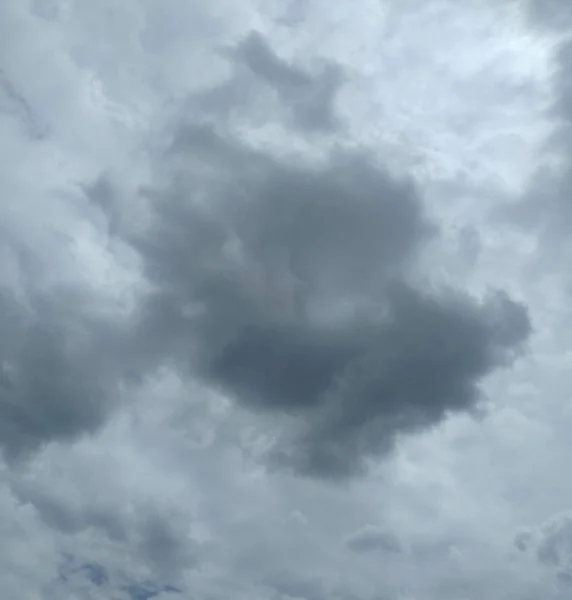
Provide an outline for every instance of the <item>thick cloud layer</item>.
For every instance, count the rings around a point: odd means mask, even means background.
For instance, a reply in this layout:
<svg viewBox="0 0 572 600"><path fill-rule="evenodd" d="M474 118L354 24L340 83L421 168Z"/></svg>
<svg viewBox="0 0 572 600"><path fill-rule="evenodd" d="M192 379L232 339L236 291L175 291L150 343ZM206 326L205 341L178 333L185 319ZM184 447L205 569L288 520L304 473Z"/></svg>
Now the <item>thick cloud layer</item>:
<svg viewBox="0 0 572 600"><path fill-rule="evenodd" d="M140 235L124 234L141 255L147 277L153 288L141 312L138 346L162 361L173 361L184 372L191 370L248 408L296 416L296 435L286 434L270 453L271 464L289 467L307 475L332 478L344 477L363 468L363 459L387 451L399 433L425 428L440 422L449 413L474 408L479 399L478 381L497 367L506 365L531 331L525 309L501 293L479 304L461 293L421 291L410 282L410 268L425 242L438 231L426 218L418 192L411 182L394 180L366 151L335 149L324 158L303 161L260 152L233 135L220 117L216 125L180 121L159 178L168 183L144 190L151 210L150 226ZM293 85L300 74L263 53L260 38L252 37L237 51L253 59L259 76ZM92 189L93 202L105 205L98 187Z"/></svg>
<svg viewBox="0 0 572 600"><path fill-rule="evenodd" d="M295 435L288 431L270 453L271 463L321 477L344 477L363 468L363 459L389 450L397 434L436 425L450 412L472 409L479 400L478 381L497 367L506 365L531 330L525 309L501 294L479 304L461 293L421 291L411 283L410 269L425 242L438 231L426 218L419 194L411 182L394 180L368 151L337 148L316 159L290 159L249 146L236 135L222 112L214 124L185 119L178 124L154 183L139 192L151 212L148 226L138 231L117 221L122 199L104 179L85 188L92 205L107 212L112 232L139 252L151 291L131 319L118 322L86 303L79 288L32 295L32 307L27 313L6 296L2 340L19 340L3 346L2 445L10 457L44 442L89 431L102 424L125 384L134 383L157 368L173 365L186 375L198 375L246 407L296 417ZM257 78L280 91L279 106L294 106L298 126L310 114L331 114L332 89L324 97L320 80L280 61L258 35L250 35L231 55L249 66ZM231 79L212 93L228 94L249 83ZM290 95L301 86L309 104Z"/></svg>
<svg viewBox="0 0 572 600"><path fill-rule="evenodd" d="M0 532L0 587L7 598L108 600L181 598L411 600L568 598L569 525L543 528L525 553L513 546L514 531L571 505L571 486L564 477L570 430L567 302L557 260L533 283L526 272L536 254L536 227L567 232L566 169L549 164L542 184L525 195L529 230L490 219L490 210L527 186L547 119L562 118L561 136L548 139L548 153L561 159L567 152L566 50L553 56L550 45L565 16L532 24L516 2L433 0L339 2L127 0L120 3L47 0L0 2ZM545 115L550 65L561 67L551 114ZM567 7L555 1L535 4L545 15Z"/></svg>

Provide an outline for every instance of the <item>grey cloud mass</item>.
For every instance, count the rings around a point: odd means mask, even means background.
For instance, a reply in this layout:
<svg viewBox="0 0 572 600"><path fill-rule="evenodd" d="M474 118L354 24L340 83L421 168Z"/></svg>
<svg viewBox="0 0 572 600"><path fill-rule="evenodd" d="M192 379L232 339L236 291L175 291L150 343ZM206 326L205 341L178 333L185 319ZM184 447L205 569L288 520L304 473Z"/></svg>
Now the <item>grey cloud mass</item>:
<svg viewBox="0 0 572 600"><path fill-rule="evenodd" d="M79 433L93 431L104 423L109 411L116 401L113 397L120 393L121 366L117 361L117 354L120 350L122 325L98 314L89 297L79 289L63 289L47 293L30 292L28 305L22 305L11 290L4 290L0 297L2 309L0 320L0 358L2 368L0 386L0 442L7 458L15 459L41 447L45 443L54 439L74 439Z"/></svg>
<svg viewBox="0 0 572 600"><path fill-rule="evenodd" d="M332 149L324 160L289 160L248 147L218 120L218 125L181 120L162 161L161 184L142 187L139 200L149 205L151 223L138 234L117 222L113 187L103 179L85 188L88 199L109 215L111 230L139 253L151 290L131 319L119 323L84 302L78 290L58 292L39 299L29 315L6 295L3 325L3 365L1 442L9 457L52 440L91 431L103 423L123 385L136 383L159 367L173 365L188 375L197 375L252 410L269 410L297 417L296 434L287 433L270 453L269 462L312 476L338 478L360 471L365 459L389 450L397 434L433 426L451 412L473 409L479 399L478 382L497 367L505 366L531 330L525 308L501 294L480 304L460 293L424 292L410 282L409 268L437 228L425 216L419 193L411 182L394 180L366 150ZM294 101L287 91L301 86L312 92L315 81L308 75L279 61L262 38L252 34L236 51L258 77L286 93L280 101L289 107ZM316 95L321 114L330 111L330 93L325 100Z"/></svg>
<svg viewBox="0 0 572 600"><path fill-rule="evenodd" d="M572 55L566 41L553 56L531 38L559 33L566 2L528 2L529 23L515 3L446 0L350 3L211 0L126 0L120 3L56 0L0 1L0 530L0 588L3 597L37 600L261 599L352 600L563 600L569 596L572 577L570 517L545 521L571 490L562 475L570 418L565 399L558 411L547 379L570 368L557 318L568 310L556 277L533 285L522 274L536 256L537 231L567 233ZM566 160L538 171L522 195L534 151L519 151L539 131L535 74L550 62L556 68L550 118L562 125L540 151ZM512 184L523 197L516 210L497 209ZM495 220L501 211L514 235L504 240ZM516 536L519 525L545 522Z"/></svg>
<svg viewBox="0 0 572 600"><path fill-rule="evenodd" d="M250 409L283 413L297 418L297 434L287 433L269 454L270 464L317 477L340 478L361 471L364 459L389 450L397 434L433 426L452 412L473 409L479 400L478 382L497 367L505 366L531 331L525 308L500 293L481 304L458 292L423 292L410 282L409 269L437 228L426 218L418 192L411 182L394 180L366 150L333 149L325 159L310 161L290 160L252 149L220 124L196 124L183 117L166 152L162 187L148 187L140 193L150 202L151 223L141 236L127 233L125 238L140 253L152 290L141 309L138 346L163 361L172 361L184 372L190 370ZM303 76L272 59L260 38L250 37L242 49L260 76L276 85L294 85ZM94 187L93 201L104 204Z"/></svg>

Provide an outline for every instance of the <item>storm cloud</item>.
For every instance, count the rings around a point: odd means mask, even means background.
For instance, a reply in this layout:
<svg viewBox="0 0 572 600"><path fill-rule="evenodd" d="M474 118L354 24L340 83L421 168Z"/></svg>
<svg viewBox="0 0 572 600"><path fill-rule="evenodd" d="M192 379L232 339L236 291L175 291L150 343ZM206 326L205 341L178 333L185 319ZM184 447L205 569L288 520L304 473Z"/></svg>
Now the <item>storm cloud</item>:
<svg viewBox="0 0 572 600"><path fill-rule="evenodd" d="M182 598L398 600L568 598L570 594L570 518L549 519L571 505L572 487L566 473L570 442L569 270L557 249L569 248L570 55L566 34L570 12L566 1L520 2L429 0L344 2L197 0L90 2L8 0L0 3L0 525L0 587L7 598Z"/></svg>
<svg viewBox="0 0 572 600"><path fill-rule="evenodd" d="M245 142L219 119L200 123L182 114L156 176L161 185L147 187L139 192L151 215L144 233L133 233L125 223L122 236L140 254L151 291L140 308L137 347L183 373L197 375L250 410L294 417L296 432L286 431L268 454L269 463L315 477L342 478L363 470L365 459L388 452L398 434L431 427L453 412L472 410L479 403L479 382L496 368L508 366L531 331L526 309L501 292L479 302L455 290L431 290L415 283L412 269L427 243L440 232L425 214L420 192L410 180L394 178L367 149L334 148L321 158L295 159L259 150ZM260 38L252 35L236 52L251 61L260 78L293 86L303 75L269 57ZM91 199L100 206L104 204L94 187Z"/></svg>
<svg viewBox="0 0 572 600"><path fill-rule="evenodd" d="M233 129L234 119L219 106L214 118L205 110L202 121L188 114L179 114L172 127L171 141L156 162L153 178L131 198L133 208L148 212L148 224L137 229L121 204L124 200L105 175L83 187L91 209L107 214L110 237L137 251L149 292L141 295L132 315L119 318L101 312L80 286L39 292L28 285L33 308L24 310L5 293L2 327L3 348L2 421L0 440L8 456L18 456L53 439L69 439L102 425L126 387L136 385L161 367L173 367L185 377L198 377L249 410L293 417L295 425L282 432L268 456L269 463L307 475L331 478L347 477L364 469L364 460L389 451L397 435L434 426L452 412L471 410L479 403L479 381L498 367L507 366L531 331L525 308L499 292L480 302L456 291L423 289L412 270L428 242L440 232L425 214L421 193L407 178L395 179L368 149L336 144L317 157L294 158L250 144ZM246 64L255 79L278 91L278 109L294 109L293 135L300 136L300 127L334 132L333 108L339 81L331 87L328 72L312 74L277 57L260 34L251 33L230 52L230 79L188 101L230 96L251 84L239 75ZM244 117L256 111L256 104L246 103L241 108Z"/></svg>

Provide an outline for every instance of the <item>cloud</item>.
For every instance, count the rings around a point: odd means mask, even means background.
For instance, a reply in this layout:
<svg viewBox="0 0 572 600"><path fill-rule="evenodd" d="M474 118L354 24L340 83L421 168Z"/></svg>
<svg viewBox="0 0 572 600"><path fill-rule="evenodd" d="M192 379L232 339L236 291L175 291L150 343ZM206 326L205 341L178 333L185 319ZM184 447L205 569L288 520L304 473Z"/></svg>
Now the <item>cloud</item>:
<svg viewBox="0 0 572 600"><path fill-rule="evenodd" d="M344 130L345 123L338 110L338 94L347 80L343 70L334 60L315 60L308 64L299 65L300 60L292 61L277 54L270 41L259 31L253 30L232 43L220 46L216 56L226 64L229 76L217 85L201 88L186 98L189 110L201 115L201 119L209 118L248 125L255 128L280 125L299 134L316 138Z"/></svg>
<svg viewBox="0 0 572 600"><path fill-rule="evenodd" d="M536 27L540 26L558 29L564 31L572 24L572 11L565 0L549 0L545 1L539 0L529 0L525 6L529 13L531 24Z"/></svg>
<svg viewBox="0 0 572 600"><path fill-rule="evenodd" d="M44 125L40 123L38 117L34 112L25 98L15 88L9 77L0 69L0 103L1 111L15 116L17 120L21 123L26 133L36 139L40 139L46 136L47 132Z"/></svg>
<svg viewBox="0 0 572 600"><path fill-rule="evenodd" d="M552 60L546 76L552 93L545 99L543 143L526 187L517 201L500 209L510 226L520 226L539 235L542 241L536 259L544 259L548 251L552 257L555 252L561 252L566 245L572 217L568 199L572 183L572 164L570 158L572 147L571 127L572 123L572 45L569 40L569 33L572 26L570 7L567 3L555 0L548 2L530 2L527 7L530 20L536 34L543 39L550 50ZM551 267L545 264L545 270Z"/></svg>
<svg viewBox="0 0 572 600"><path fill-rule="evenodd" d="M168 182L163 188L145 189L152 215L143 235L124 234L142 258L144 271L153 289L141 313L139 347L184 371L191 370L250 409L294 416L298 421L297 432L291 440L284 436L270 454L271 463L308 475L330 478L344 477L362 470L364 459L389 450L397 434L436 425L450 412L473 409L479 399L478 382L498 366L505 366L531 331L525 308L500 293L479 303L458 292L433 293L413 284L410 275L416 257L436 231L425 215L418 193L411 182L394 180L365 150L333 150L323 161L288 160L252 149L219 126L178 124L174 142L165 156Z"/></svg>
<svg viewBox="0 0 572 600"><path fill-rule="evenodd" d="M137 497L125 498L120 506L116 498L102 499L78 491L71 481L63 481L62 485L49 490L39 481L29 478L14 478L12 485L13 494L21 504L33 506L44 523L53 530L72 537L84 533L92 535L115 548L127 550L137 556L140 563L148 565L156 576L166 580L179 578L181 571L195 566L197 558L195 545L190 533L191 524L188 512L165 505L151 504ZM98 576L93 568L89 568L89 575Z"/></svg>
<svg viewBox="0 0 572 600"><path fill-rule="evenodd" d="M399 540L389 532L379 528L368 526L367 527L353 534L346 539L346 544L349 549L356 552L368 552L379 551L393 553L398 553L402 551L402 546Z"/></svg>
<svg viewBox="0 0 572 600"><path fill-rule="evenodd" d="M275 54L268 41L259 32L251 32L234 50L232 54L239 66L243 65L250 69L259 81L274 89L292 114L292 125L306 133L313 131L331 131L338 126L335 103L338 90L343 80L342 70L333 63L326 65L320 73L316 75L290 65ZM241 85L245 85L244 78Z"/></svg>
<svg viewBox="0 0 572 600"><path fill-rule="evenodd" d="M572 515L568 512L562 512L552 517L537 527L522 529L515 537L514 542L519 551L525 553L535 560L553 576L558 587L568 593L572 586Z"/></svg>
<svg viewBox="0 0 572 600"><path fill-rule="evenodd" d="M0 391L0 442L8 458L13 459L39 448L45 443L55 439L73 439L80 433L93 431L103 424L119 390L120 373L117 368L117 354L120 350L122 324L98 314L92 304L95 300L80 289L63 289L46 292L31 291L28 306L22 305L8 289L1 294L2 314L0 318L2 375Z"/></svg>
<svg viewBox="0 0 572 600"><path fill-rule="evenodd" d="M295 432L285 431L269 455L270 464L321 477L341 478L363 470L364 460L389 450L396 435L437 424L451 411L471 410L478 400L478 381L499 366L507 365L514 350L526 339L530 329L524 308L501 295L480 305L464 294L424 292L411 278L415 260L439 229L425 216L419 192L411 181L394 179L366 147L356 150L339 143L320 158L292 159L254 147L235 131L238 122L212 99L225 98L234 107L234 95L265 85L278 94L269 115L276 119L288 112L284 135L302 139L313 130L336 133L335 103L342 71L331 62L323 72L311 72L278 57L260 33L250 33L230 53L233 69L229 79L206 93L192 94L186 108L203 107L199 120L182 115L169 148L158 158L156 172L131 202L147 207L149 223L135 230L131 211L124 210L122 193L102 176L84 185L86 214L95 221L97 210L108 215L110 241L131 246L138 254L150 293L140 297L134 312L126 315L100 310L101 295L80 282L46 284L33 281L40 266L16 265L27 276L25 309L8 287L3 296L2 340L19 340L0 345L2 369L0 444L10 460L26 455L53 440L71 440L103 425L128 391L161 367L171 365L224 391L248 409L295 416ZM257 102L250 97L240 107L243 120L257 113ZM12 250L21 257L19 239Z"/></svg>
<svg viewBox="0 0 572 600"><path fill-rule="evenodd" d="M78 594L85 594L79 597L94 598L105 598L110 596L128 600L148 600L159 597L180 597L181 590L171 585L165 585L153 580L135 581L112 574L102 565L96 562L81 562L78 557L66 553L62 558L58 571L58 582L64 584L68 590L73 590ZM54 589L54 597L58 592Z"/></svg>
<svg viewBox="0 0 572 600"><path fill-rule="evenodd" d="M540 302L521 281L522 248L483 219L483 212L505 194L504 176L519 183L534 150L526 134L538 107L535 73L547 68L523 26L488 0L387 3L365 0L358 11L347 3L212 0L208 2L128 0L116 3L0 2L0 155L0 451L0 567L0 587L7 597L139 600L143 598L331 598L365 600L558 597L545 576L510 546L516 523L533 521L571 492L554 465L564 468L570 422L553 415L552 371L536 356L545 380L534 380L531 357L507 369L528 346L531 330L553 307L556 282L547 286ZM474 412L490 397L486 419L472 419Z"/></svg>

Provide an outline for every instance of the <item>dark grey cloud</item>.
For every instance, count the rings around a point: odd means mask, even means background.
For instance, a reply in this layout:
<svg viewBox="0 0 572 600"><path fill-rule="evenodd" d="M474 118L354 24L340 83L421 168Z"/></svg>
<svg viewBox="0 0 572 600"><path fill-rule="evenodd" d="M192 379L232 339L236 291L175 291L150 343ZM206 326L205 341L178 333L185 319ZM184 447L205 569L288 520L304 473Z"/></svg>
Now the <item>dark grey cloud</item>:
<svg viewBox="0 0 572 600"><path fill-rule="evenodd" d="M398 434L434 426L452 412L472 409L479 400L479 381L497 367L508 365L531 329L525 309L500 292L479 304L461 293L420 292L409 280L409 267L437 229L426 219L417 191L409 181L395 181L366 151L333 150L324 161L285 160L250 148L219 125L189 123L178 126L160 178L166 184L142 191L152 209L151 225L142 235L126 234L126 238L140 254L152 289L141 311L138 347L185 372L195 373L251 410L294 416L297 426L282 435L269 456L270 464L315 477L341 478L362 470L365 459L389 450ZM272 62L258 68L281 72Z"/></svg>
<svg viewBox="0 0 572 600"><path fill-rule="evenodd" d="M232 116L213 100L224 99L232 107L242 87L262 83L278 92L274 116L291 111L291 130L334 132L335 97L342 76L334 65L317 74L281 60L261 36L252 33L230 52L235 69L229 81L189 102L191 117L176 124L172 144L156 162L157 180L139 191L137 210L149 210L149 224L136 228L119 192L105 177L85 187L86 199L109 218L109 238L132 246L142 260L144 275L151 288L130 316L115 317L98 306L99 298L81 285L45 288L36 283L37 257L20 266L27 275L27 307L8 288L2 289L0 325L2 384L0 391L0 444L9 458L17 458L51 441L71 439L102 426L121 398L121 391L167 365L219 388L248 410L294 418L294 428L283 430L268 458L270 464L313 476L339 478L360 472L366 460L390 449L397 435L433 426L455 411L471 410L479 400L478 382L497 367L507 365L531 330L525 309L500 293L479 304L461 293L425 292L412 283L411 268L425 243L439 231L426 217L418 192L410 181L394 179L367 150L335 148L319 159L287 158L251 147L233 134ZM70 516L48 511L63 529L76 527ZM249 115L258 109L247 101L241 108ZM204 108L197 118L190 108ZM151 527L149 537L163 535Z"/></svg>
<svg viewBox="0 0 572 600"><path fill-rule="evenodd" d="M286 450L278 449L275 459L280 463L291 464L303 472L341 477L363 467L360 459L387 451L397 434L423 429L439 423L450 413L474 408L479 399L478 381L493 369L508 360L513 346L524 339L529 330L525 311L504 296L499 296L480 306L473 305L467 298L445 298L437 300L405 288L395 294L390 294L391 308L385 321L372 326L365 350L354 355L336 378L336 384L326 391L324 402L304 426L302 436Z"/></svg>
<svg viewBox="0 0 572 600"><path fill-rule="evenodd" d="M515 477L511 457L523 437L545 440L527 428L501 444L505 428L527 425L502 411L482 432L456 420L446 434L408 444L382 482L377 476L339 488L282 473L265 476L252 460L315 477L341 478L358 473L390 449L396 437L439 425L449 412L471 410L478 403L480 381L516 356L528 329L524 310L500 293L478 301L467 294L427 288L419 268L437 254L457 288L472 276L452 259L455 230L417 261L440 231L423 213L422 190L390 176L372 153L346 136L368 124L351 112L353 106L390 128L375 140L380 152L396 145L400 164L412 142L428 149L428 177L448 177L467 162L470 173L449 186L439 207L459 199L467 207L483 173L481 134L512 127L514 100L479 73L523 71L513 52L471 53L487 37L488 3L475 3L468 14L451 3L443 11L419 1L380 12L375 1L355 12L349 4L232 2L227 0L102 3L16 2L0 3L5 81L0 83L0 118L5 154L0 212L1 366L0 451L13 460L47 446L26 464L3 466L0 490L1 587L6 597L139 599L156 597L366 599L550 596L512 583L521 576L494 545L512 516L506 502L494 503ZM482 124L465 160L449 160L466 122L431 106L467 103L459 88L480 91L496 107L471 119ZM141 258L143 292L129 315L108 296L130 292L139 264L112 290L96 282L107 264L121 263L125 243ZM418 101L411 107L407 73L417 62L428 75L431 117L423 119ZM439 30L447 31L447 45L462 51L463 61L443 69L443 47L425 61L418 50ZM406 552L385 551L382 532L360 532L344 546L344 536L368 521L391 524ZM182 120L173 115L184 95L224 74L224 61L209 48L216 37L231 73L221 87L190 97ZM333 63L305 60L340 53L361 73L343 98L351 77ZM477 279L497 275L487 233L478 222L484 249ZM468 235L459 246L459 262L479 261L479 241ZM503 455L494 470L483 466L483 436ZM246 35L232 47L252 18L272 36ZM177 135L164 152L164 123L170 121ZM287 30L259 11L277 16L302 31ZM13 273L4 248L21 253ZM460 538L468 550L450 547L449 540ZM74 559L58 571L63 551ZM138 195L131 193L136 181L147 182ZM463 221L467 215L460 205L451 211ZM77 180L91 206L82 205ZM444 454L463 448L452 463ZM409 477L410 468L423 470L423 477ZM499 21L498 37L509 35Z"/></svg>
<svg viewBox="0 0 572 600"><path fill-rule="evenodd" d="M18 458L54 439L72 440L80 433L93 431L101 425L116 402L122 367L117 358L121 354L122 336L125 332L125 324L101 314L93 304L98 301L86 289L65 287L48 291L35 290L31 286L26 305L9 289L0 289L0 364L2 368L0 386L0 443L8 459Z"/></svg>

